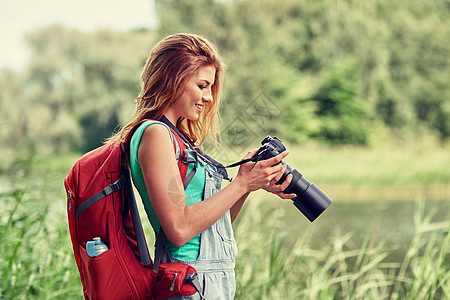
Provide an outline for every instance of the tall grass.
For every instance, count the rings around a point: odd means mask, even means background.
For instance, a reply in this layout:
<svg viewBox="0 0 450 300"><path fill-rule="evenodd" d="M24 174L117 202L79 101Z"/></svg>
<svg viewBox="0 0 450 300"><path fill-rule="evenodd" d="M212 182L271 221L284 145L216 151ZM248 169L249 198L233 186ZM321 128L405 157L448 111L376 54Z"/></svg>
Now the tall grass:
<svg viewBox="0 0 450 300"><path fill-rule="evenodd" d="M355 236L355 232L336 225L332 234L307 229L299 235L298 227L303 225L286 221L287 210L276 201L256 194L246 204L235 226L235 233L239 249L236 268L237 290L236 299L450 299L450 215L446 212L448 218L434 218L435 211L426 212L424 198L417 198L414 214L414 235L400 259L387 259L399 246L385 238L377 225L372 229L373 233L361 240ZM29 161L26 166L13 166L16 175L0 178L0 299L82 299L82 288L72 251L68 230L65 208L66 203L62 181L76 156ZM329 159L316 169L306 161L298 166L306 168L304 174L322 185L323 176L313 174L313 170L322 170L326 173L333 160ZM342 176L337 165L331 167L337 179ZM365 160L359 155L352 155L348 160L354 159L361 163ZM289 163L297 167L297 157L293 157ZM334 155L334 150L324 153L325 157ZM443 155L439 155L439 161L445 160ZM332 205L340 205L338 200ZM447 176L445 169L442 176ZM370 170L364 174L370 175Z"/></svg>
<svg viewBox="0 0 450 300"><path fill-rule="evenodd" d="M56 299L81 298L80 280L73 256L68 232L67 219L65 213L65 203L60 178L49 179L45 174L34 174L29 178L24 178L21 171L14 176L1 181L0 200L0 299Z"/></svg>
<svg viewBox="0 0 450 300"><path fill-rule="evenodd" d="M236 229L236 235L240 251L238 258L236 270L238 286L236 299L449 299L450 295L450 220L435 223L432 219L433 213L424 214L424 200L417 200L414 218L415 226L415 235L402 261L396 262L386 262L386 258L395 245L388 245L378 236L379 226L374 229L372 236L368 236L362 243L356 244L351 233L342 233L338 227L332 237L322 236L306 231L300 236L292 247L284 247L283 242L289 234L283 221L283 211L270 204L252 199ZM314 249L311 245L318 239L323 239L323 246Z"/></svg>

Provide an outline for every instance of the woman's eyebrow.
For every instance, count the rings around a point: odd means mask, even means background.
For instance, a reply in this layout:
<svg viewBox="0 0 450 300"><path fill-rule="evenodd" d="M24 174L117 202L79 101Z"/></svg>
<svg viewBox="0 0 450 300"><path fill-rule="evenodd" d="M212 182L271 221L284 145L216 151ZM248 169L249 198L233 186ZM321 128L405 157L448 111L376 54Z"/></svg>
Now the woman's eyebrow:
<svg viewBox="0 0 450 300"><path fill-rule="evenodd" d="M215 84L215 82L214 78L212 84L209 80L205 79L202 79L202 81L203 81L207 84L205 85L211 86Z"/></svg>
<svg viewBox="0 0 450 300"><path fill-rule="evenodd" d="M208 86L210 83L208 80L204 79L200 79L200 81L204 81Z"/></svg>

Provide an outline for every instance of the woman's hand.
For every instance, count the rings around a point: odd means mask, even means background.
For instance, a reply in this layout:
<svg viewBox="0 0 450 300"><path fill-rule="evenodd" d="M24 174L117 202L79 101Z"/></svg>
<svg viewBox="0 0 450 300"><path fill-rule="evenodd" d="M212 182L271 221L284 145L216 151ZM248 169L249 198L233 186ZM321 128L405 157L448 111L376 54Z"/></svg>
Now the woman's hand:
<svg viewBox="0 0 450 300"><path fill-rule="evenodd" d="M237 180L243 185L247 192L255 191L261 188L268 189L277 193L279 192L279 186L275 186L275 183L280 179L284 172L285 166L279 164L282 160L282 159L288 155L288 151L285 151L269 159L259 161L256 163L251 161L241 165L235 180ZM247 159L253 157L256 153L258 149L253 149L247 153L247 155L242 159Z"/></svg>
<svg viewBox="0 0 450 300"><path fill-rule="evenodd" d="M291 193L293 194L285 194L283 191L288 187L291 182L292 178L292 174L289 174L284 181L280 185L274 184L279 181L283 175L287 167L288 166L284 165L283 168L282 172L273 179L268 187L264 188L267 191L277 195L281 198L284 199L292 199L296 197L298 195Z"/></svg>

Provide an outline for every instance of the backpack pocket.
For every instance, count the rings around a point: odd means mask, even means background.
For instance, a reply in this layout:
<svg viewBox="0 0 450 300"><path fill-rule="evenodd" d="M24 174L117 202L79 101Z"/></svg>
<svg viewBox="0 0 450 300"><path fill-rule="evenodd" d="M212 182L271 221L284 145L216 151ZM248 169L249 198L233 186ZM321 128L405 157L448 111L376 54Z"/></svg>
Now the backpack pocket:
<svg viewBox="0 0 450 300"><path fill-rule="evenodd" d="M187 296L194 295L197 291L198 285L196 288L193 283L196 278L198 283L196 270L191 266L183 263L172 262L168 263L161 263L159 266L154 293L154 299L166 299L171 297L180 296Z"/></svg>
<svg viewBox="0 0 450 300"><path fill-rule="evenodd" d="M91 299L133 299L133 292L127 281L128 281L119 263L114 249L112 248L96 257L91 257L87 254L86 249L79 245L80 256L81 256L82 275L85 280L87 291L87 296Z"/></svg>

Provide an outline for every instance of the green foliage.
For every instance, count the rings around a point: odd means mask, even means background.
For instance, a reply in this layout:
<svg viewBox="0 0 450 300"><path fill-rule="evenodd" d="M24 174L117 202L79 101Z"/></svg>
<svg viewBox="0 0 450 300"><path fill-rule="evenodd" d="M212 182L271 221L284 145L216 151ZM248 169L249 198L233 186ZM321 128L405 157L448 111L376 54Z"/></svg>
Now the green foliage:
<svg viewBox="0 0 450 300"><path fill-rule="evenodd" d="M10 86L2 90L0 100L5 104L14 101L18 106L7 105L9 116L3 119L8 124L3 138L8 141L10 146L25 146L23 141L30 140L39 145L40 151L57 153L71 149L86 151L100 145L104 138L108 137L120 123L128 119L133 111L133 100L139 91L139 75L149 49L154 42L153 34L149 32L119 32L101 31L91 34L55 27L51 27L33 32L26 38L34 54L25 75L20 77ZM10 74L4 72L0 78L0 84L6 85L11 82Z"/></svg>
<svg viewBox="0 0 450 300"><path fill-rule="evenodd" d="M139 90L139 74L149 52L155 42L166 35L177 32L190 32L204 35L217 44L227 66L227 72L221 112L224 143L231 146L252 147L268 134L276 135L293 143L303 143L315 140L332 144L372 144L370 127L385 128L392 139L403 140L413 132L417 135L433 135L445 144L450 135L450 46L449 5L444 1L413 0L405 3L386 0L357 2L327 0L317 1L296 0L234 1L197 0L193 1L157 0L156 5L160 27L153 31L139 30L127 32L102 31L88 33L57 27L36 30L26 37L33 56L30 65L21 73L4 70L0 72L0 102L1 106L0 141L9 148L28 148L31 153L57 153L71 149L86 151L98 145L133 114L133 101Z"/></svg>
<svg viewBox="0 0 450 300"><path fill-rule="evenodd" d="M358 98L359 84L357 75L358 73L355 63L343 61L331 70L325 81L319 88L316 95L313 96L314 100L318 102L316 114L322 121L319 131L314 135L319 138L336 144L366 144L367 140L367 136L366 121L367 115L364 108L364 102Z"/></svg>
<svg viewBox="0 0 450 300"><path fill-rule="evenodd" d="M194 32L206 35L218 44L228 65L228 83L222 113L223 122L241 128L225 140L231 144L240 139L239 133L244 136L254 135L262 136L266 133L278 134L293 142L303 142L312 138L339 144L368 144L368 130L372 122L382 121L399 137L423 124L435 130L440 139L445 140L448 134L448 115L444 99L449 99L449 44L444 42L450 33L449 26L441 26L448 21L448 7L443 3L430 4L419 0L404 6L386 1L351 3L344 1L265 1L261 3L257 1L171 1L159 0L157 6L161 24L159 31L161 36L180 31ZM247 117L252 111L246 106L263 92L282 112L275 121L272 114L268 119L264 116ZM332 94L335 103L344 102L338 112L332 110L324 114L323 107L327 106ZM265 125L254 126L257 122Z"/></svg>

